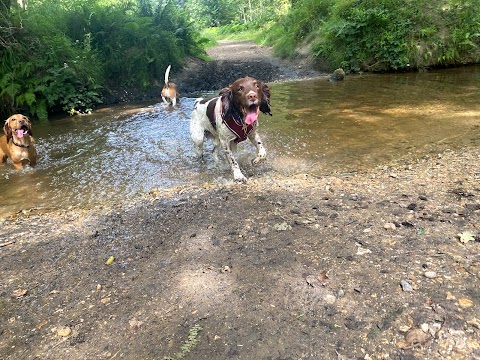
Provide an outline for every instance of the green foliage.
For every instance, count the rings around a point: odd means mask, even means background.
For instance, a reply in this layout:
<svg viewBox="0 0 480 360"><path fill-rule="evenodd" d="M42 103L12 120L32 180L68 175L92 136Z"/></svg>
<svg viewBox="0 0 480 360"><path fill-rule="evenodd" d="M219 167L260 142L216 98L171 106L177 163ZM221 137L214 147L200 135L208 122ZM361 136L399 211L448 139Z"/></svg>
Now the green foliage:
<svg viewBox="0 0 480 360"><path fill-rule="evenodd" d="M143 91L163 82L164 71L170 63L175 68L180 67L187 56L204 54L197 42L198 35L192 28L183 9L178 8L175 1L158 1L140 0L136 1L106 0L46 0L29 4L27 10L15 8L0 18L0 46L5 47L0 54L0 66L3 70L0 79L0 92L1 116L5 117L16 110L45 120L50 112L64 111L72 114L87 112L101 102L102 95L118 88L131 88ZM9 42L3 42L3 35L8 35ZM2 29L8 29L9 33L4 33Z"/></svg>
<svg viewBox="0 0 480 360"><path fill-rule="evenodd" d="M324 0L297 0L287 15L270 28L267 43L273 45L276 54L284 56L295 56L297 47L307 44L311 45L311 57L331 70L340 66L347 71L386 71L477 62L480 57L480 11L480 0L409 0L405 1L395 0Z"/></svg>
<svg viewBox="0 0 480 360"><path fill-rule="evenodd" d="M406 67L408 63L408 51L407 36L412 26L410 18L404 14L402 8L394 1L389 2L367 1L359 3L349 0L337 3L331 8L331 16L322 27L322 36L314 44L313 49L315 56L321 56L331 63L336 63L349 71L370 70L378 70L397 69Z"/></svg>
<svg viewBox="0 0 480 360"><path fill-rule="evenodd" d="M186 341L181 345L181 351L177 352L173 356L164 358L164 360L178 360L182 359L195 348L198 342L198 336L199 334L203 329L200 325L196 324L189 330L188 337Z"/></svg>
<svg viewBox="0 0 480 360"><path fill-rule="evenodd" d="M257 28L261 27L266 23L276 19L282 14L287 13L291 0L240 0L185 0L185 7L197 29L202 30L212 27L216 27L225 28L226 33L230 35L234 32L242 32L247 31L245 27L253 25ZM232 25L237 25L239 26L229 27Z"/></svg>

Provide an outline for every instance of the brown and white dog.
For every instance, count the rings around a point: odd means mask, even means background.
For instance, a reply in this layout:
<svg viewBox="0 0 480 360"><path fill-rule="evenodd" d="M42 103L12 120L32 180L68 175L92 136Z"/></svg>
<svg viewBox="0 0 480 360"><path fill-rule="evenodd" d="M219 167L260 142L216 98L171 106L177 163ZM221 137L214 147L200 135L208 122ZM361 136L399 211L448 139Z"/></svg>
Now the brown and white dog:
<svg viewBox="0 0 480 360"><path fill-rule="evenodd" d="M31 123L29 118L21 114L14 114L5 121L4 130L4 134L0 138L0 163L4 163L8 158L12 161L15 168L20 170L27 163L34 167L36 163L37 154L35 149Z"/></svg>
<svg viewBox="0 0 480 360"><path fill-rule="evenodd" d="M218 150L220 146L224 149L232 170L235 181L246 182L246 179L233 155L236 148L237 143L249 139L257 149L257 156L251 161L255 166L266 159L266 151L257 132L258 116L260 112L271 114L270 105L270 90L266 84L251 77L246 77L237 80L229 86L221 90L218 97L207 99L197 99L192 114L190 125L190 134L195 147L195 152L201 158L203 154L203 145L205 136L212 138L214 143L213 158L218 162Z"/></svg>
<svg viewBox="0 0 480 360"><path fill-rule="evenodd" d="M166 70L165 75L165 84L162 90L161 95L164 105L170 105L175 108L177 102L177 98L179 94L176 84L168 81L171 67L171 65L169 65Z"/></svg>

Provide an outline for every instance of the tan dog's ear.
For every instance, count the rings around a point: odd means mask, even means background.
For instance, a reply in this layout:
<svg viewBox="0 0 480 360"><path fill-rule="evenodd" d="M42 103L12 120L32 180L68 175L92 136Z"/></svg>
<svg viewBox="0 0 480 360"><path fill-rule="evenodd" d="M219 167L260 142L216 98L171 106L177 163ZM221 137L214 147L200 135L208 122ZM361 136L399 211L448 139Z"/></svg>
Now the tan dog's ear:
<svg viewBox="0 0 480 360"><path fill-rule="evenodd" d="M26 120L27 120L27 124L26 125L28 129L28 135L32 136L33 137L32 127L31 122L29 118L25 116Z"/></svg>
<svg viewBox="0 0 480 360"><path fill-rule="evenodd" d="M12 130L9 124L9 120L8 118L5 122L3 129L6 136L7 142L12 138Z"/></svg>

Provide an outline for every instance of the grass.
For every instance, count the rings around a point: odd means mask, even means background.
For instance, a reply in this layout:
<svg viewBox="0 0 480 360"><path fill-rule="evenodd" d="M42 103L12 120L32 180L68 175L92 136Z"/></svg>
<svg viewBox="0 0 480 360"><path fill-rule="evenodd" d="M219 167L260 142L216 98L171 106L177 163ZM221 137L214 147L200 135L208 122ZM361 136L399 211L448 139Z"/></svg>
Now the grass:
<svg viewBox="0 0 480 360"><path fill-rule="evenodd" d="M198 334L204 329L199 325L197 324L190 328L188 335L187 340L181 345L180 350L171 356L163 358L165 359L163 360L178 360L182 359L195 348L198 342Z"/></svg>

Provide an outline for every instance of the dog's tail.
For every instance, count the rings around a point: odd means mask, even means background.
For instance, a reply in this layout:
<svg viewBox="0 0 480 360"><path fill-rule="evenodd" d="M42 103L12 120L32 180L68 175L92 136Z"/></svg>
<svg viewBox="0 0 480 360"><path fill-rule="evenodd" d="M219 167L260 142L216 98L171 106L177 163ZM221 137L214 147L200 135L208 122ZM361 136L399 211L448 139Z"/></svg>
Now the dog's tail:
<svg viewBox="0 0 480 360"><path fill-rule="evenodd" d="M171 67L171 65L169 65L166 70L165 75L165 82L166 86L168 84L168 80Z"/></svg>

